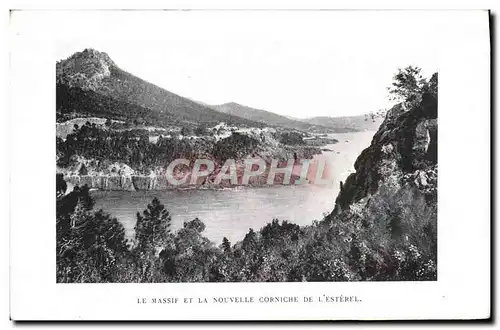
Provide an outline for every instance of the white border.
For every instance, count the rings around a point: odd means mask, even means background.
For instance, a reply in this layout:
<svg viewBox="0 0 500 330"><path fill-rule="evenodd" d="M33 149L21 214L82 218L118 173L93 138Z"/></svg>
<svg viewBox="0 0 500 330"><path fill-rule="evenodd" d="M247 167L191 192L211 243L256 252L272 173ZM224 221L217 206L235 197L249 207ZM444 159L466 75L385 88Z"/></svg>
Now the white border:
<svg viewBox="0 0 500 330"><path fill-rule="evenodd" d="M170 284L57 285L54 280L55 258L53 251L55 246L54 232L55 204L53 200L54 170L54 63L49 63L52 35L45 25L24 26L37 37L20 38L14 34L10 40L11 58L11 105L10 109L11 167L11 211L10 218L11 240L11 315L14 320L33 319L141 319L145 320L186 319L410 319L484 318L489 316L489 231L490 227L489 186L490 179L489 80L488 18L486 12L443 12L443 47L440 55L439 146L439 242L438 281L425 283L296 283ZM361 305L283 305L271 308L267 305L228 305L221 307L193 305L188 307L156 305L140 306L136 304L136 297L161 295L196 296L255 294L257 292L272 295L308 295L333 294L358 295L364 300Z"/></svg>

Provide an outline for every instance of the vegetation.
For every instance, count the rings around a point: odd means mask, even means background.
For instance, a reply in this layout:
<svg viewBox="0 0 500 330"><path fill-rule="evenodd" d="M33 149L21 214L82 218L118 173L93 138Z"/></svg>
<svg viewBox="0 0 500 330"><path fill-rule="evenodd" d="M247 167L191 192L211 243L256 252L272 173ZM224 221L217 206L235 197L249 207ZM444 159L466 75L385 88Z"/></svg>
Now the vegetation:
<svg viewBox="0 0 500 330"><path fill-rule="evenodd" d="M167 166L173 160L177 158L193 159L198 156L207 155L213 147L208 142L199 140L191 140L159 137L156 143L150 142L148 132L141 129L117 131L102 129L93 124L87 123L67 136L65 140L57 138L58 165L64 167L70 165L73 156L81 156L87 159L92 159L99 163L122 162L139 171L145 171L157 166Z"/></svg>
<svg viewBox="0 0 500 330"><path fill-rule="evenodd" d="M348 212L337 215L330 215L312 225L303 227L275 219L257 232L251 228L243 240L233 245L225 237L219 248L202 235L206 225L197 218L184 224L183 228L174 233L169 230L171 217L158 199L154 199L143 213L137 215L136 235L131 245L126 242L122 225L101 210L92 211L92 202L85 187L77 190L58 201L57 282L196 282L275 281L335 281L436 280L436 208L428 204L417 191L409 190L394 191L388 186L372 198L369 209L356 214ZM60 202L67 206L59 208Z"/></svg>
<svg viewBox="0 0 500 330"><path fill-rule="evenodd" d="M277 126L291 130L295 130L321 132L325 132L332 131L320 124L311 124L304 121L290 118L268 111L256 109L236 103L231 102L218 105L211 107L220 112L236 116L249 120L265 124L267 126Z"/></svg>
<svg viewBox="0 0 500 330"><path fill-rule="evenodd" d="M309 146L324 146L328 144L335 144L339 142L337 139L331 138L320 137L316 137L312 139L308 139L304 140L304 143Z"/></svg>
<svg viewBox="0 0 500 330"><path fill-rule="evenodd" d="M282 132L280 135L280 142L287 145L304 145L306 144L303 138L302 134L301 134L297 132Z"/></svg>
<svg viewBox="0 0 500 330"><path fill-rule="evenodd" d="M142 215L137 212L137 220L135 228L136 240L138 245L137 248L142 251L153 251L158 248L161 248L167 241L170 233L171 217L169 213L160 202L157 198L154 198Z"/></svg>
<svg viewBox="0 0 500 330"><path fill-rule="evenodd" d="M403 69L398 69L398 72L393 77L393 81L391 87L388 88L390 95L390 99L395 101L407 103L408 104L407 108L415 106L422 100L422 96L426 93L437 95L438 77L438 72L434 73L431 78L427 80L423 76L419 67L409 66Z"/></svg>
<svg viewBox="0 0 500 330"><path fill-rule="evenodd" d="M377 176L377 186L368 196L366 183L356 181L356 189L364 189L364 195L354 199L345 207L308 226L302 226L275 219L257 231L251 228L242 240L232 245L226 237L218 247L204 236L205 224L198 218L185 222L183 227L175 232L170 231L171 217L160 200L154 198L142 213L138 213L134 239L128 241L123 227L117 220L101 210L96 211L87 186L76 187L68 195L61 176L56 177L57 214L56 237L57 282L197 282L284 281L414 281L437 279L437 192L436 187L437 171L424 185L424 192L411 176L416 173L404 173L400 181L389 175L383 180ZM132 131L116 132L98 129L95 125L86 124L68 136L66 142L59 139L57 148L60 161L65 162L74 154L95 159L125 161L140 167L159 163L178 155L194 155L195 151L181 140L159 140L156 144L150 143L145 135ZM418 68L407 68L396 75L393 93L411 104L418 101L417 114L423 112L428 97L437 98L437 73L428 80L420 81ZM255 148L257 141L245 135L234 134L212 146L211 153L221 159L237 157L236 151L248 153ZM390 173L396 172L388 163Z"/></svg>
<svg viewBox="0 0 500 330"><path fill-rule="evenodd" d="M94 202L89 195L87 187L77 188L57 202L56 248L57 282L105 282L112 281L116 273L118 261L129 253L123 227L118 221L102 211L92 212Z"/></svg>
<svg viewBox="0 0 500 330"><path fill-rule="evenodd" d="M91 115L106 118L140 122L161 127L170 126L174 124L183 127L189 127L193 129L200 124L208 124L212 126L220 122L257 127L263 126L263 124L235 116L219 112L163 89L139 78L117 67L107 54L90 49L76 53L70 57L56 64L56 88L57 110L59 120L68 119L77 114Z"/></svg>
<svg viewBox="0 0 500 330"><path fill-rule="evenodd" d="M152 112L148 109L141 106L115 99L109 96L103 95L91 90L85 90L75 87L70 87L64 84L56 84L56 107L57 121L60 122L79 117L86 117L97 116L103 118L121 120L140 123L162 127L166 124L179 124L179 121L173 116L166 114Z"/></svg>
<svg viewBox="0 0 500 330"><path fill-rule="evenodd" d="M259 146L259 141L251 137L233 131L232 135L219 141L213 146L212 155L217 159L223 160L230 159L240 159L254 152Z"/></svg>
<svg viewBox="0 0 500 330"><path fill-rule="evenodd" d="M149 132L145 130L135 129L119 131L103 129L94 124L87 123L81 127L76 126L74 132L67 135L66 140L56 138L58 165L62 167L68 167L76 155L84 158L93 160L97 167L116 162L121 162L140 172L146 172L156 167L167 167L170 162L181 157L190 160L209 157L218 160L224 161L228 159L240 159L252 154L257 150L262 147L258 140L243 134L234 131L231 136L216 142L212 139L191 139L167 138L160 135L156 142L150 142L149 137Z"/></svg>

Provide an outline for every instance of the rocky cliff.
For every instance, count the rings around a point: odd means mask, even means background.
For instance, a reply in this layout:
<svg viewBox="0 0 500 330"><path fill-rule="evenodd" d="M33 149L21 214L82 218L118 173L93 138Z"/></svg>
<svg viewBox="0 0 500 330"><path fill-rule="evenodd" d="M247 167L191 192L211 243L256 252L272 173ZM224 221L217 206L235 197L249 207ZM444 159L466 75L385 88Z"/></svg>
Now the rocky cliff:
<svg viewBox="0 0 500 330"><path fill-rule="evenodd" d="M66 84L70 87L77 87L86 90L97 90L101 85L104 78L110 77L111 73L111 68L116 66L115 64L106 53L97 51L92 49L84 49L86 50L74 54L66 60L58 62L56 66L56 77L57 83L61 83Z"/></svg>
<svg viewBox="0 0 500 330"><path fill-rule="evenodd" d="M371 196L377 193L381 186L389 184L396 188L413 187L418 189L430 203L437 200L437 146L438 142L437 125L437 94L428 92L423 94L419 102L412 105L403 103L394 106L387 114L385 119L371 141L371 145L362 152L355 162L355 173L351 174L341 186L340 192L336 200L334 214L338 214L356 203L360 206L366 205L369 201Z"/></svg>

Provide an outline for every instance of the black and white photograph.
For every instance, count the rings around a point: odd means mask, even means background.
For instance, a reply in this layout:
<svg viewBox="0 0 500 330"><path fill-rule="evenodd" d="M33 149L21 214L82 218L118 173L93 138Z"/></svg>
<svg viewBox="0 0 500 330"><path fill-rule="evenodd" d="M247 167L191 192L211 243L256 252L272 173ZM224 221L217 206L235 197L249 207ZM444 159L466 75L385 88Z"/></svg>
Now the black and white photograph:
<svg viewBox="0 0 500 330"><path fill-rule="evenodd" d="M386 55L391 49L378 53L385 76L370 76L371 63L365 63L367 72L358 72L354 78L384 91L383 81L388 85L387 95L370 95L375 104L363 107L369 100L351 98L347 90L353 87L335 69L336 48L329 52L314 44L308 46L265 43L212 45L197 54L190 53L193 45L162 47L167 54L145 47L140 50L162 60L188 52L193 61L211 66L207 53L220 59L226 54L235 54L219 67L207 68L200 65L175 68L185 81L198 79L208 71L217 71L222 83L215 83L209 88L228 98L233 90L259 109L233 101L212 105L196 99L197 95L180 96L143 79L121 67L106 52L88 47L56 63L57 237L57 282L185 282L310 281L404 281L437 280L438 74L432 66L425 71L411 57L404 68L391 63ZM173 68L140 57L124 57L146 67L159 82ZM262 85L288 86L290 78L295 82L291 94L264 92ZM279 104L279 113L261 109L267 104ZM166 79L175 91L175 78ZM228 80L233 86L230 91L224 87ZM339 72L350 76L351 68ZM360 65L354 60L343 65ZM245 89L238 92L239 80ZM259 81L267 75L268 83ZM299 118L300 114L315 116Z"/></svg>
<svg viewBox="0 0 500 330"><path fill-rule="evenodd" d="M58 62L56 67L57 129L57 282L141 282L326 281L437 280L437 198L438 154L437 150L438 72L429 72L427 78L418 63L387 72L388 94L396 103L381 109L366 109L368 113L355 113L356 104L342 108L335 104L328 92L298 95L293 92L284 103L284 110L292 103L302 104L315 97L327 97L322 108L313 102L304 113L318 115L313 117L295 118L292 111L279 113L254 108L234 102L212 105L175 94L121 69L107 53L88 47ZM254 60L245 45L227 45L223 52L244 52L245 62L262 60L264 69L272 53ZM279 47L282 63L300 66L301 56L285 45ZM237 87L239 81L276 73L263 70L250 77L244 76L236 63L229 74L222 68ZM321 75L328 72L328 59L336 55L307 49L308 56L324 58ZM259 97L253 90L247 98L258 105ZM310 77L297 76L296 80L310 83ZM336 110L344 112L338 117L326 116ZM278 73L273 79L291 79ZM332 76L323 78L340 85ZM286 65L275 63L278 71ZM169 75L156 67L159 75ZM145 66L157 64L140 61ZM183 49L167 49L174 53Z"/></svg>
<svg viewBox="0 0 500 330"><path fill-rule="evenodd" d="M43 249L48 262L42 279L63 296L74 300L87 290L97 290L97 307L109 299L149 318L185 319L188 312L163 314L159 311L194 303L197 309L234 305L235 312L225 317L208 309L193 316L194 320L209 315L225 319L241 316L247 306L288 309L273 315L253 311L248 319L283 317L331 317L327 309L336 308L336 319L368 318L377 315L375 309L357 315L354 309L378 302L365 291L373 287L379 297L391 285L397 298L383 297L397 305L407 288L416 295L412 304L439 304L453 293L443 288L450 278L450 267L469 266L472 258L480 265L490 257L449 248L451 239L489 241L488 210L475 204L469 176L465 154L489 151L489 121L489 57L488 12L405 11L257 10L76 11L14 12L11 16L15 52L11 55L12 67L19 67L38 48L44 65L40 76L24 67L44 95L43 116L37 128L48 132L38 138L48 151L30 161L31 175L43 177L43 208L39 210L46 243L29 249ZM471 230L468 238L454 234L453 223L464 224L448 215L448 209L460 213L464 207L477 207L477 230ZM475 109L470 100L455 100L479 119L467 119L446 97L468 98L462 86L449 93L451 84L471 84L470 92L483 94ZM90 306L88 313L74 309L62 318L104 317ZM449 134L464 120L481 133ZM14 225L16 265L21 259L20 225ZM488 182L489 171L477 167L478 176L471 181ZM450 202L449 195L461 191L468 204ZM54 23L38 32L33 26L37 20ZM448 144L464 144L459 156ZM463 168L463 176L451 174L450 167ZM414 310L413 317L439 317ZM452 63L459 63L454 77L449 74ZM24 133L36 140L37 134L26 127ZM405 316L395 310L387 317ZM120 295L105 294L109 288ZM469 61L480 66L467 68ZM13 84L24 88L14 77Z"/></svg>

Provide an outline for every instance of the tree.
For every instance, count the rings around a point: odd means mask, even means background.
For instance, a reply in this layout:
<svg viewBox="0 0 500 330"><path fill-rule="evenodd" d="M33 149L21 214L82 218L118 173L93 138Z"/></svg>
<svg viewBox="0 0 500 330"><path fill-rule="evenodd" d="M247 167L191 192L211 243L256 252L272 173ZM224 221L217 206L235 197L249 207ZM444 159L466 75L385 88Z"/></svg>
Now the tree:
<svg viewBox="0 0 500 330"><path fill-rule="evenodd" d="M168 239L170 232L171 221L171 216L168 211L156 196L147 206L147 209L143 211L143 214L137 213L137 222L135 227L137 248L142 251L153 251L164 246Z"/></svg>
<svg viewBox="0 0 500 330"><path fill-rule="evenodd" d="M85 165L85 164L82 163L79 170L79 175L88 175L88 171Z"/></svg>
<svg viewBox="0 0 500 330"><path fill-rule="evenodd" d="M194 130L194 134L198 136L202 136L207 134L207 132L206 128L202 127L203 126L199 126Z"/></svg>
<svg viewBox="0 0 500 330"><path fill-rule="evenodd" d="M437 97L438 91L438 74L437 72L433 74L429 80L429 81L425 87L425 91Z"/></svg>
<svg viewBox="0 0 500 330"><path fill-rule="evenodd" d="M398 71L393 77L392 86L388 88L391 95L389 99L396 101L412 103L417 102L422 93L422 90L426 84L426 81L423 77L421 73L421 69L417 67L409 66L403 69L398 69Z"/></svg>
<svg viewBox="0 0 500 330"><path fill-rule="evenodd" d="M180 133L183 136L189 136L193 134L193 130L187 127L182 127Z"/></svg>
<svg viewBox="0 0 500 330"><path fill-rule="evenodd" d="M225 253L227 253L231 252L231 244L229 240L225 237L224 236L222 243L222 247Z"/></svg>
<svg viewBox="0 0 500 330"><path fill-rule="evenodd" d="M220 251L211 241L202 235L205 226L200 219L196 218L192 220L185 222L183 228L179 229L174 238L175 252L175 256L169 260L175 259L173 263L168 261L163 264L171 269L167 273L172 275L174 281L185 282L195 282L208 281L210 272L212 265Z"/></svg>
<svg viewBox="0 0 500 330"><path fill-rule="evenodd" d="M65 227L69 226L70 223L69 218L70 214L73 213L78 203L80 203L84 206L86 210L91 210L93 207L95 202L90 195L90 188L86 185L82 186L84 187L75 186L72 192L69 193L58 200L56 204L56 215L58 219L64 219L61 224Z"/></svg>
<svg viewBox="0 0 500 330"><path fill-rule="evenodd" d="M63 196L65 193L67 189L67 185L66 181L65 181L62 173L57 173L56 176L56 196L59 197Z"/></svg>
<svg viewBox="0 0 500 330"><path fill-rule="evenodd" d="M79 203L70 217L74 226L63 236L58 236L56 247L57 249L56 259L57 263L57 282L111 282L116 275L117 262L128 253L125 236L125 231L122 225L117 220L101 210L93 213L84 209L83 204Z"/></svg>
<svg viewBox="0 0 500 330"><path fill-rule="evenodd" d="M77 203L74 210L70 215L70 226L71 228L75 228L77 226L78 222L79 221L85 218L85 214L88 212L85 205L84 201L82 199L78 198Z"/></svg>
<svg viewBox="0 0 500 330"><path fill-rule="evenodd" d="M204 223L198 218L196 218L191 221L187 222L184 223L184 228L189 229L195 230L196 232L200 233L204 231L206 227Z"/></svg>
<svg viewBox="0 0 500 330"><path fill-rule="evenodd" d="M117 261L128 253L124 228L117 220L101 210L97 212L91 212L94 202L90 195L88 186L80 187L76 186L73 191L66 195L61 196L56 202L56 260L57 264L56 275L57 282L102 282L112 281L116 271ZM58 186L57 191L62 191L58 188L64 181L59 181L63 177L58 175Z"/></svg>
<svg viewBox="0 0 500 330"><path fill-rule="evenodd" d="M242 243L242 248L247 251L252 251L257 247L258 241L257 235L253 229L251 228L250 228L248 233L245 236Z"/></svg>

